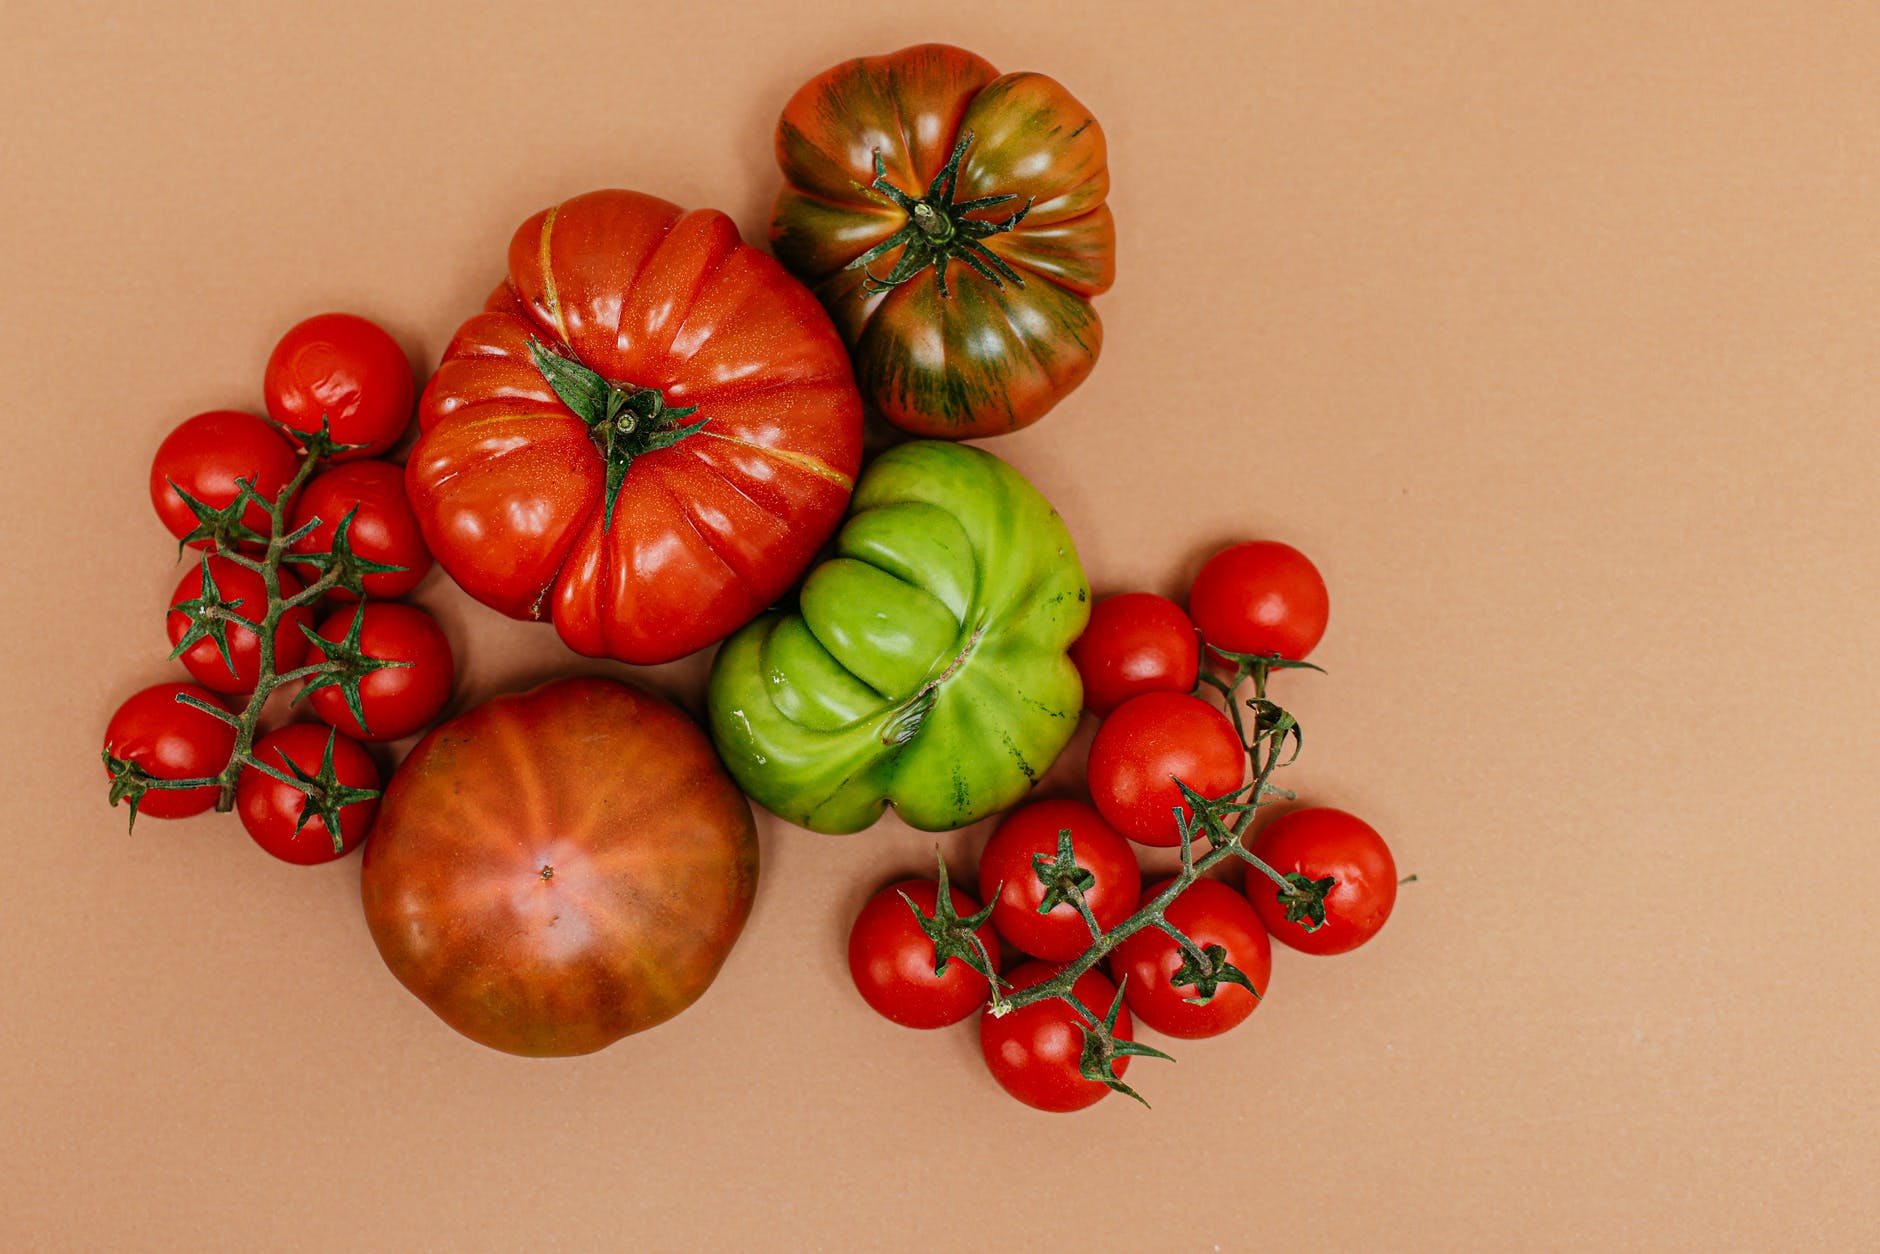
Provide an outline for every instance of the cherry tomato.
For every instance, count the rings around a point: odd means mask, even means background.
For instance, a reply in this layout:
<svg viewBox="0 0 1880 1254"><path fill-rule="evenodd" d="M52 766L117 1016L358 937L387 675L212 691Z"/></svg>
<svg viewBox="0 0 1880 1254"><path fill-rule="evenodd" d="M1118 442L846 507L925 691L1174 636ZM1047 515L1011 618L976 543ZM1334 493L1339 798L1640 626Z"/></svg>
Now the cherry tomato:
<svg viewBox="0 0 1880 1254"><path fill-rule="evenodd" d="M413 591L433 563L405 494L402 468L386 461L366 460L341 463L312 478L301 492L291 517L294 531L317 518L320 523L292 548L297 552L330 552L339 520L354 511L347 538L352 552L360 558L405 568L395 572L365 573L362 583L369 598L394 599ZM351 591L336 587L331 594L336 600L357 600Z"/></svg>
<svg viewBox="0 0 1880 1254"><path fill-rule="evenodd" d="M981 1050L994 1079L1014 1098L1041 1111L1064 1112L1083 1109L1107 1097L1112 1090L1100 1081L1086 1079L1080 1071L1085 1039L1081 1018L1064 1001L1052 998L1010 1011L1001 1018L983 1010L980 1021ZM1106 1014L1116 995L1116 985L1094 967L1077 978L1072 991L1083 1005L1099 1016ZM1007 975L1014 992L1053 977L1062 968L1046 962L1031 962ZM1120 1009L1112 1034L1119 1040L1133 1040L1133 1023L1127 1006ZM1127 1072L1128 1057L1117 1058L1114 1070L1120 1079Z"/></svg>
<svg viewBox="0 0 1880 1254"><path fill-rule="evenodd" d="M1181 844L1173 809L1180 805L1189 814L1174 780L1178 778L1203 797L1212 799L1229 793L1241 786L1248 759L1228 716L1202 699L1182 693L1149 693L1127 700L1101 725L1091 747L1088 763L1088 784L1095 804L1106 820L1125 836L1142 844L1167 847Z"/></svg>
<svg viewBox="0 0 1880 1254"><path fill-rule="evenodd" d="M353 717L341 685L331 684L312 689L307 697L317 717L352 737L370 741L390 741L413 733L434 722L452 696L455 674L453 653L446 637L430 613L406 604L371 601L337 610L320 625L317 633L326 641L345 642L356 618L363 615L356 649L369 658L408 665L375 669L360 679L358 686L365 726ZM328 651L316 644L308 657L309 662L327 661Z"/></svg>
<svg viewBox="0 0 1880 1254"><path fill-rule="evenodd" d="M1068 652L1083 681L1085 707L1101 718L1129 698L1150 691L1191 692L1196 684L1200 651L1195 630L1186 613L1171 600L1144 591L1109 596L1096 602L1084 632Z"/></svg>
<svg viewBox="0 0 1880 1254"><path fill-rule="evenodd" d="M259 417L238 411L210 411L191 417L172 430L158 448L151 467L149 489L155 512L172 535L181 540L198 526L198 517L177 492L177 487L207 505L221 510L232 504L239 492L238 479L251 481L256 492L272 501L293 478L298 468L298 456L288 441ZM269 533L269 518L259 505L251 501L240 516L243 524L262 536ZM207 547L207 541L196 541L196 547Z"/></svg>
<svg viewBox="0 0 1880 1254"><path fill-rule="evenodd" d="M1141 872L1131 846L1090 804L1074 800L1046 800L1025 805L1010 812L995 830L980 858L979 877L981 898L995 901L992 923L1015 947L1037 958L1066 962L1079 956L1093 943L1088 925L1073 905L1061 900L1046 915L1037 912L1047 892L1033 859L1038 854L1056 860L1060 830L1071 830L1073 861L1093 878L1083 893L1097 922L1106 931L1132 914L1140 897Z"/></svg>
<svg viewBox="0 0 1880 1254"><path fill-rule="evenodd" d="M358 846L372 827L380 803L377 797L343 804L337 816L344 844L336 850L327 822L315 811L301 824L307 794L248 765L243 769L237 785L236 808L248 833L263 849L281 860L305 866L331 861ZM321 724L301 723L286 725L261 738L253 751L256 759L292 777L296 768L315 779L321 776L330 738L334 779L345 788L377 790L381 781L378 770L363 745Z"/></svg>
<svg viewBox="0 0 1880 1254"><path fill-rule="evenodd" d="M336 462L376 457L396 444L414 415L415 383L411 364L398 344L378 324L348 313L326 313L309 318L290 329L273 350L265 369L264 393L269 414L283 426L302 433L318 432L324 414L332 437L338 443L364 446L336 455Z"/></svg>
<svg viewBox="0 0 1880 1254"><path fill-rule="evenodd" d="M212 715L175 700L180 693L225 709L215 694L195 684L167 683L151 686L131 696L115 711L105 731L104 748L114 757L134 763L148 775L165 781L217 776L227 765L235 747L235 728ZM214 786L171 791L153 790L144 793L136 810L139 816L169 819L204 813L215 804L220 790Z"/></svg>
<svg viewBox="0 0 1880 1254"><path fill-rule="evenodd" d="M950 959L940 974L934 972L934 943L926 936L901 893L905 892L930 918L939 899L937 882L917 877L886 887L869 899L855 921L848 946L851 976L865 1001L882 1016L906 1027L930 1029L961 1022L986 1003L991 993L985 978L958 959ZM981 907L957 888L949 889L954 912L965 919ZM976 932L997 969L999 951L997 935L988 923Z"/></svg>
<svg viewBox="0 0 1880 1254"><path fill-rule="evenodd" d="M258 631L231 620L225 628L230 660L225 662L213 638L199 638L179 656L188 670L202 684L223 694L251 694L259 682L260 642ZM261 575L218 554L208 557L209 572L222 602L241 602L231 610L236 619L257 625L267 611L267 592ZM278 674L300 666L309 645L299 625L312 623L308 606L298 606L283 614L274 636L274 669ZM203 597L203 565L199 560L178 582L170 602L171 606ZM191 625L189 617L173 607L166 617L166 628L173 648L183 640ZM282 597L297 595L304 587L296 577L284 569L277 573Z"/></svg>
<svg viewBox="0 0 1880 1254"><path fill-rule="evenodd" d="M1329 599L1323 579L1314 565L1302 553L1280 542L1259 541L1239 543L1214 554L1203 567L1190 589L1189 612L1210 648L1252 654L1277 654L1292 660L1303 660L1322 639L1329 616Z"/></svg>
<svg viewBox="0 0 1880 1254"><path fill-rule="evenodd" d="M1112 971L1123 987L1127 1005L1143 1023L1167 1035L1190 1039L1216 1036L1243 1022L1260 1005L1260 997L1234 982L1218 981L1213 996L1202 1006L1189 1001L1201 994L1193 982L1175 983L1176 974L1189 962L1185 953L1167 933L1154 927L1141 929L1120 941L1110 958ZM1224 959L1247 977L1262 998L1266 994L1271 966L1271 949L1266 930L1248 900L1221 881L1200 878L1165 908L1164 919L1205 951L1215 945L1224 951ZM1166 879L1145 891L1152 898L1174 882Z"/></svg>
<svg viewBox="0 0 1880 1254"><path fill-rule="evenodd" d="M1324 925L1308 931L1307 922L1287 920L1288 906L1271 879L1250 868L1246 888L1253 907L1274 939L1309 954L1338 954L1358 947L1379 931L1392 913L1399 879L1394 858L1381 836L1364 821L1340 809L1308 808L1286 813L1262 827L1247 848L1282 875L1298 874L1312 882L1331 878L1336 882L1324 896Z"/></svg>

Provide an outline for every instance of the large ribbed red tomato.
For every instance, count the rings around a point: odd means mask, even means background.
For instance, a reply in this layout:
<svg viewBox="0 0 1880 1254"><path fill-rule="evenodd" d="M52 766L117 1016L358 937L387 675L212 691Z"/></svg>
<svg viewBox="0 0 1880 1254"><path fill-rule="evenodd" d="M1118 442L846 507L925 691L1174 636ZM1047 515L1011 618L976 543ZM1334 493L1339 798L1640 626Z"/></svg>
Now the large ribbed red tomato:
<svg viewBox="0 0 1880 1254"><path fill-rule="evenodd" d="M590 1053L682 1012L709 986L745 923L757 882L758 846L750 806L721 768L704 733L676 708L638 687L600 677L574 677L489 701L433 730L409 755L389 784L362 863L362 894L368 926L387 965L403 984L452 1027L487 1046L525 1056Z"/></svg>
<svg viewBox="0 0 1880 1254"><path fill-rule="evenodd" d="M481 312L459 328L419 405L422 436L406 467L409 497L435 558L472 596L515 618L551 617L565 642L581 653L647 664L671 660L721 639L780 597L840 521L861 453L861 405L841 341L816 299L769 257L744 244L730 219L714 210L686 211L657 198L618 189L584 194L529 218L511 240L508 277Z"/></svg>

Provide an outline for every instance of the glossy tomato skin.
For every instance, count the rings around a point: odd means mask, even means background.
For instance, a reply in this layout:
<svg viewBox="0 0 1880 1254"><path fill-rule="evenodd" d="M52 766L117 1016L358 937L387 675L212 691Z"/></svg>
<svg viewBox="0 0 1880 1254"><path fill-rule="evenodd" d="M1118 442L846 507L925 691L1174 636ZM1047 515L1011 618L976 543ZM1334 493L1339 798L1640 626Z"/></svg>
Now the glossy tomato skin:
<svg viewBox="0 0 1880 1254"><path fill-rule="evenodd" d="M1064 1002L1052 997L995 1017L988 1009L980 1017L981 1051L995 1080L1011 1095L1030 1107L1050 1112L1069 1112L1091 1106L1112 1093L1106 1084L1082 1077L1080 1066L1085 1038L1077 1014ZM1072 992L1096 1015L1105 1015L1116 997L1116 986L1094 966L1076 979ZM1006 976L1016 991L1053 977L1061 967L1045 962L1029 962ZM1133 1023L1127 1005L1120 1009L1113 1033L1117 1040L1133 1040ZM1114 1070L1120 1079L1126 1074L1130 1059L1117 1058Z"/></svg>
<svg viewBox="0 0 1880 1254"><path fill-rule="evenodd" d="M411 364L394 339L374 322L348 313L327 313L311 317L291 328L276 345L265 368L264 389L269 415L287 428L306 434L319 431L324 414L333 440L343 444L364 446L338 454L334 460L342 462L374 457L392 448L404 433L412 416L415 382Z"/></svg>
<svg viewBox="0 0 1880 1254"><path fill-rule="evenodd" d="M938 883L917 877L889 886L871 897L860 912L851 931L848 954L852 979L864 1000L881 1015L902 1026L930 1030L964 1021L987 1002L991 991L985 978L958 959L950 959L940 974L934 972L934 948L900 893L904 892L931 918L938 900ZM981 905L956 888L949 889L954 910L962 919L978 912ZM997 971L1000 938L988 923L977 931Z"/></svg>
<svg viewBox="0 0 1880 1254"><path fill-rule="evenodd" d="M991 923L1017 948L1036 958L1066 962L1083 954L1093 943L1087 923L1073 905L1060 902L1047 914L1038 914L1046 889L1037 874L1034 857L1041 854L1055 860L1061 830L1071 831L1074 861L1095 878L1083 893L1097 922L1106 932L1134 912L1140 898L1141 872L1131 845L1088 803L1065 799L1032 802L1008 813L991 836L980 858L979 879L981 898L996 901Z"/></svg>
<svg viewBox="0 0 1880 1254"><path fill-rule="evenodd" d="M1394 859L1385 841L1368 823L1340 809L1317 807L1291 811L1267 823L1253 838L1248 849L1282 875L1297 873L1312 881L1330 877L1337 881L1325 900L1325 923L1310 932L1304 924L1288 920L1277 888L1259 872L1249 870L1247 888L1253 907L1274 938L1304 953L1326 955L1348 952L1372 938L1388 920L1397 895L1398 875Z"/></svg>
<svg viewBox="0 0 1880 1254"><path fill-rule="evenodd" d="M400 598L416 588L433 563L405 494L403 468L391 463L372 459L340 463L313 477L300 493L291 516L294 531L317 518L319 524L293 547L295 552L330 552L338 524L351 510L354 514L347 536L352 552L361 558L405 568L395 572L371 572L362 577L367 597L384 600ZM351 591L336 586L330 594L337 601L357 600Z"/></svg>
<svg viewBox="0 0 1880 1254"><path fill-rule="evenodd" d="M228 764L234 748L235 728L209 714L176 701L180 693L225 709L225 704L212 692L196 684L166 683L145 688L127 699L112 716L105 733L104 748L115 757L133 762L154 778L169 780L208 778L219 774ZM140 817L169 819L192 816L209 810L218 800L219 788L208 787L183 790L145 792L136 811Z"/></svg>
<svg viewBox="0 0 1880 1254"><path fill-rule="evenodd" d="M362 864L362 897L369 929L391 973L452 1028L492 1048L532 1057L588 1053L670 1018L695 1001L713 980L748 916L757 878L758 848L750 807L719 766L704 735L684 714L641 688L597 677L575 677L489 701L433 729L396 770Z"/></svg>
<svg viewBox="0 0 1880 1254"><path fill-rule="evenodd" d="M174 490L179 487L207 505L220 509L229 506L239 493L239 480L249 480L258 494L273 501L298 470L298 456L287 440L260 418L240 411L210 411L188 418L166 436L153 459L149 483L150 496L157 515L173 536L180 540L199 525L195 513ZM241 522L261 536L268 535L269 519L259 505L252 502L244 509ZM197 541L194 547L207 547L207 541Z"/></svg>
<svg viewBox="0 0 1880 1254"><path fill-rule="evenodd" d="M1323 637L1329 618L1329 598L1324 581L1314 564L1296 549L1278 542L1255 541L1232 545L1211 557L1194 580L1189 597L1189 612L1211 649L1253 654L1278 654L1290 660L1304 660Z"/></svg>
<svg viewBox="0 0 1880 1254"><path fill-rule="evenodd" d="M1173 979L1186 960L1173 938L1157 928L1145 928L1126 937L1111 954L1111 971L1121 984L1128 1005L1141 1022L1166 1035L1187 1039L1209 1038L1235 1027L1253 1013L1267 992L1271 968L1271 947L1266 930L1248 900L1226 884L1205 877L1194 882L1165 909L1165 919L1204 950L1217 944L1225 951L1227 961L1247 975L1260 997L1232 982L1221 982L1205 1006L1188 1001L1199 994L1193 983L1173 984ZM1174 881L1164 880L1145 890L1152 899Z"/></svg>
<svg viewBox="0 0 1880 1254"><path fill-rule="evenodd" d="M743 243L730 219L626 190L579 195L526 221L511 242L509 278L453 338L420 403L421 438L407 465L407 493L434 557L471 596L515 618L551 618L564 641L579 653L647 664L673 660L721 639L782 596L833 532L851 493L861 454L861 407L844 347L815 299L772 260ZM607 524L603 455L585 424L556 395L530 356L531 339L625 387L658 389L667 407L697 407L687 422L706 421L701 432L632 459Z"/></svg>
<svg viewBox="0 0 1880 1254"><path fill-rule="evenodd" d="M1227 716L1204 700L1187 694L1155 692L1134 697L1120 705L1098 730L1091 747L1087 771L1089 788L1096 806L1108 822L1127 837L1145 845L1171 847L1181 844L1173 810L1176 805L1188 810L1173 779L1178 778L1206 799L1225 795L1242 785L1248 759Z"/></svg>
<svg viewBox="0 0 1880 1254"><path fill-rule="evenodd" d="M218 692L233 695L252 693L259 682L260 638L256 629L231 623L226 630L233 671L211 638L198 639L180 657L196 681ZM267 592L261 575L218 554L208 556L210 573L224 602L241 601L232 613L252 625L266 616ZM284 612L274 637L274 668L277 673L295 669L305 660L308 644L300 624L311 624L311 610L305 605ZM203 592L202 564L199 560L181 577L172 594L171 605L199 598ZM189 628L189 618L173 608L166 617L166 628L172 647L181 641ZM278 586L283 598L297 595L305 586L285 568L278 571Z"/></svg>
<svg viewBox="0 0 1880 1254"><path fill-rule="evenodd" d="M1086 709L1103 718L1128 698L1147 692L1191 692L1196 684L1199 666L1199 645L1193 623L1179 606L1167 598L1141 591L1104 597L1093 605L1089 623L1069 653L1083 680Z"/></svg>
<svg viewBox="0 0 1880 1254"><path fill-rule="evenodd" d="M917 435L961 440L1010 432L1038 420L1090 374L1102 346L1102 324L1090 302L1114 281L1115 227L1108 205L1107 145L1100 124L1061 84L1039 73L1000 73L981 57L949 45L929 44L845 62L818 75L790 97L777 126L776 155L785 180L772 212L771 239L775 256L816 291L852 349L864 396L892 423ZM965 216L997 222L1030 204L1016 228L980 242L1019 279L994 283L957 258L948 267L945 296L932 266L885 292L873 290L867 276L886 277L903 254L900 244L863 268L846 268L908 224L910 215L872 187L877 152L890 183L920 199L968 132L972 137L958 170L955 201L1007 195L1013 199Z"/></svg>
<svg viewBox="0 0 1880 1254"><path fill-rule="evenodd" d="M358 648L369 658L408 664L373 670L358 682L365 727L354 718L340 686L330 685L312 690L307 699L315 714L328 724L357 739L380 742L398 739L423 729L436 719L452 696L455 676L454 657L448 640L432 616L418 607L397 603L371 601L341 609L322 622L317 633L327 641L344 642L355 618L363 614ZM307 661L325 662L326 650L313 645Z"/></svg>
<svg viewBox="0 0 1880 1254"><path fill-rule="evenodd" d="M307 794L248 765L242 772L237 787L236 808L248 833L263 850L283 861L298 865L315 865L333 861L359 845L371 830L380 805L377 797L352 803L339 810L342 846L337 849L325 819L315 815L296 831ZM321 724L299 723L286 725L262 737L254 748L255 759L293 776L290 763L309 775L320 773L329 741L332 737L334 770L339 783L350 788L377 789L380 782L379 770L363 746Z"/></svg>

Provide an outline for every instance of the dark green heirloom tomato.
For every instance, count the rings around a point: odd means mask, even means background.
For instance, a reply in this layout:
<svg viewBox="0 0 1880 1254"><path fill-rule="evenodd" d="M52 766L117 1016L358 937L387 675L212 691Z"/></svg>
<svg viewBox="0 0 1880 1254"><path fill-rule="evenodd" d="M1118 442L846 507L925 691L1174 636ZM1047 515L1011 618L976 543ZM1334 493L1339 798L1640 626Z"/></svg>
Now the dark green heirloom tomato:
<svg viewBox="0 0 1880 1254"><path fill-rule="evenodd" d="M785 182L773 209L771 238L775 257L817 293L850 347L862 393L890 422L917 435L955 440L1000 434L1035 422L1089 375L1100 351L1103 329L1090 301L1114 280L1114 223L1106 203L1109 181L1104 133L1087 109L1056 80L1030 71L1001 74L982 58L953 46L929 44L841 63L795 92L780 117L775 149Z"/></svg>
<svg viewBox="0 0 1880 1254"><path fill-rule="evenodd" d="M728 639L715 660L707 692L712 734L727 768L746 794L789 821L826 833L859 832L891 806L913 827L936 831L961 827L1016 803L1065 746L1081 715L1082 683L1066 652L1088 619L1088 586L1070 534L1052 505L1009 465L977 448L929 441L901 445L884 454L861 476L832 557L810 571L794 612L765 614Z"/></svg>

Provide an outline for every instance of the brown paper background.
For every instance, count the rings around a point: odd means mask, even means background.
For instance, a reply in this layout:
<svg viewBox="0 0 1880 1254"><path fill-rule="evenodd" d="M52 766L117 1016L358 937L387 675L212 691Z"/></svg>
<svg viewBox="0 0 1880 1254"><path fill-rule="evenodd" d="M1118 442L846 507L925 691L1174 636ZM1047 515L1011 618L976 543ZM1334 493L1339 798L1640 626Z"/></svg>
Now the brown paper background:
<svg viewBox="0 0 1880 1254"><path fill-rule="evenodd" d="M1876 980L1876 385L1880 383L1880 12L1835 4L877 4L24 4L0 14L0 377L5 379L5 883L0 899L0 1248L194 1249L1379 1248L1851 1248L1876 1239ZM1286 681L1310 736L1294 787L1370 817L1418 876L1377 943L1338 961L1278 954L1269 1004L1241 1031L1132 1072L1153 1101L1048 1118L1009 1102L985 1074L971 1029L917 1035L873 1018L849 988L841 947L853 909L887 876L928 866L934 841L893 823L845 840L764 824L765 881L748 934L703 1002L669 1025L583 1060L528 1063L481 1050L447 1031L383 971L358 915L355 859L309 871L272 862L224 815L122 831L95 762L102 724L124 694L168 676L160 614L177 569L143 494L148 458L167 427L204 407L255 406L266 351L291 321L336 306L382 319L425 369L500 272L509 231L531 211L594 186L626 185L724 209L760 238L775 183L769 133L788 91L836 59L941 38L1066 81L1111 138L1121 262L1095 376L1042 425L994 444L1062 508L1098 589L1177 593L1210 548L1238 536L1284 537L1318 559L1334 594L1324 676ZM548 630L496 619L436 574L423 588L466 662L465 702L577 666ZM695 701L704 657L650 677ZM984 827L940 842L970 860Z"/></svg>

